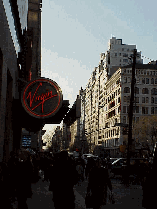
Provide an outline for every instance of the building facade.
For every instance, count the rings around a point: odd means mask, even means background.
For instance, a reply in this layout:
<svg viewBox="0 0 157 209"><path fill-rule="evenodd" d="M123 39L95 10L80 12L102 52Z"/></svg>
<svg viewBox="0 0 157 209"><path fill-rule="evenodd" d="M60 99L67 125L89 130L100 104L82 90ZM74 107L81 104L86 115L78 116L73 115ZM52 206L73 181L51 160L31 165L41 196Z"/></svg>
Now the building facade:
<svg viewBox="0 0 157 209"><path fill-rule="evenodd" d="M21 111L21 93L23 89L27 82L41 75L41 10L40 12L41 5L41 1L20 0L15 1L13 0L0 0L0 38L1 36L0 43L0 119L1 123L0 128L0 161L8 161L11 151L16 151L21 148L22 144L22 128L25 128L24 122L25 118Z"/></svg>
<svg viewBox="0 0 157 209"><path fill-rule="evenodd" d="M120 67L111 77L107 82L103 82L103 79L101 79L102 74L97 71L98 75L95 79L97 78L98 81L95 80L92 84L92 79L90 79L88 85L86 89L86 107L85 112L86 114L85 127L87 130L88 136L87 136L89 143L93 142L94 145L102 146L107 149L108 148L112 151L112 155L117 156L119 155L119 146L127 143L128 135L126 128L120 126L116 126L116 123L129 124L129 120L128 115L130 102L131 88L132 71L132 67L133 66L129 65L124 67ZM135 92L135 97L133 113L133 121L138 121L141 116L145 116L157 114L157 100L156 96L157 82L157 69L156 65L142 64L136 64L135 79L136 77ZM99 74L100 76L100 91L98 87Z"/></svg>
<svg viewBox="0 0 157 209"><path fill-rule="evenodd" d="M106 69L109 77L115 72L117 66L125 66L131 63L131 62L130 58L133 56L133 52L135 48L136 50L136 45L132 45L122 44L122 39L116 39L116 37L113 37L109 40L108 45L108 49L105 53L101 53L101 61L102 59L104 69ZM141 52L137 52L138 56L137 55L137 60L136 62L140 64L143 64L143 60L141 58Z"/></svg>
<svg viewBox="0 0 157 209"><path fill-rule="evenodd" d="M7 162L10 156L10 152L17 149L19 145L21 138L21 132L22 130L18 122L16 123L18 116L18 108L13 101L19 100L20 96L18 81L19 77L19 73L21 69L21 65L19 63L19 56L23 49L23 34L27 27L28 2L27 0L23 1L14 1L0 0L0 29L1 27L0 34L0 68L0 124L1 122L0 129L0 161L4 161ZM21 8L24 10L21 13Z"/></svg>

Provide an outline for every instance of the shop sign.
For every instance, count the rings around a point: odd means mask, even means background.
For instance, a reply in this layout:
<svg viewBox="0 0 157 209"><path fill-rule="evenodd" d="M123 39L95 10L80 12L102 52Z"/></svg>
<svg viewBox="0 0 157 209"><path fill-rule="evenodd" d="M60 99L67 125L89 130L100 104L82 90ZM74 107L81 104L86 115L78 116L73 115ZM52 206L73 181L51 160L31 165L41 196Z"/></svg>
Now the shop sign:
<svg viewBox="0 0 157 209"><path fill-rule="evenodd" d="M60 108L61 107L63 98L61 90L57 83L49 79L41 77L35 80L29 82L25 87L22 93L22 97L21 98L23 107L27 112L29 114L34 117L41 119L43 119L47 118L56 114L56 113Z"/></svg>

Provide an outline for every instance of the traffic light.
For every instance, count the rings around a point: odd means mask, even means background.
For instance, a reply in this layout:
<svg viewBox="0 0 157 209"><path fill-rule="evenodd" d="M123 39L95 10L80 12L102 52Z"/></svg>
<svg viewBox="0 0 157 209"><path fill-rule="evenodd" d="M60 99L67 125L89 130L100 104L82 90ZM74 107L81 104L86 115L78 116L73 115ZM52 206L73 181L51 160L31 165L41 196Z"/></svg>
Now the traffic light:
<svg viewBox="0 0 157 209"><path fill-rule="evenodd" d="M123 135L127 135L128 133L128 128L127 127L123 127Z"/></svg>

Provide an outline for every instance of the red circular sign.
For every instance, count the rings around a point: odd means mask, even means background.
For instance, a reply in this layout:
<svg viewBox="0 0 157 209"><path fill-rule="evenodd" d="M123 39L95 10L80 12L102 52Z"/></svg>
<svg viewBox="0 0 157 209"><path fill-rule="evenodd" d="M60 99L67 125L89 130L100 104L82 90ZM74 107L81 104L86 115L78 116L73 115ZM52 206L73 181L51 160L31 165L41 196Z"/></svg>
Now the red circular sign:
<svg viewBox="0 0 157 209"><path fill-rule="evenodd" d="M62 99L63 99L61 90L57 83L49 79L45 78L40 78L29 82L24 89L22 94L21 101L22 99L22 104L25 109L31 116L42 119L55 115L57 111L58 111L62 104Z"/></svg>

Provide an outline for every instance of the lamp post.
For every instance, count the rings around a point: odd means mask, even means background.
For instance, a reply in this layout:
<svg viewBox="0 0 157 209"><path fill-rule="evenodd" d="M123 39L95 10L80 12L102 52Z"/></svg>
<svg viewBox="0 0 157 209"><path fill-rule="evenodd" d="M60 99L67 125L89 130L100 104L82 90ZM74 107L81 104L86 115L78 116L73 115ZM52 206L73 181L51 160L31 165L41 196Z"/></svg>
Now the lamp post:
<svg viewBox="0 0 157 209"><path fill-rule="evenodd" d="M135 69L136 61L137 51L138 50L134 49L133 61L132 70L132 74L131 89L130 105L129 112L129 123L128 138L128 144L127 159L127 179L129 183L130 166L130 159L132 151L132 126L133 110L134 94L135 77Z"/></svg>

